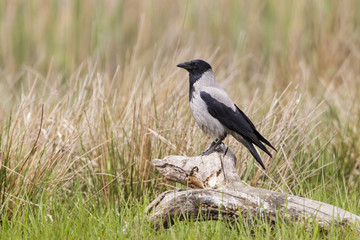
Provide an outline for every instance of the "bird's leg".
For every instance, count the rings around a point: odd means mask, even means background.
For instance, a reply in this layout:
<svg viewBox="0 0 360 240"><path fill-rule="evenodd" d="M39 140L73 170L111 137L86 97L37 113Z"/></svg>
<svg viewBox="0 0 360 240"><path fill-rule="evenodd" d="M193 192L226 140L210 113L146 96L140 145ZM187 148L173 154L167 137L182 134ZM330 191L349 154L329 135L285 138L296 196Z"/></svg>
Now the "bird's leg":
<svg viewBox="0 0 360 240"><path fill-rule="evenodd" d="M201 153L200 155L208 155L214 151L215 147L216 143L217 145L218 139L216 139L216 140L212 142L208 149Z"/></svg>
<svg viewBox="0 0 360 240"><path fill-rule="evenodd" d="M222 136L218 139L217 139L211 143L211 144L207 150L200 154L201 155L208 155L215 151L216 147L217 147L221 144L224 139L225 139L226 135L225 135L223 136Z"/></svg>

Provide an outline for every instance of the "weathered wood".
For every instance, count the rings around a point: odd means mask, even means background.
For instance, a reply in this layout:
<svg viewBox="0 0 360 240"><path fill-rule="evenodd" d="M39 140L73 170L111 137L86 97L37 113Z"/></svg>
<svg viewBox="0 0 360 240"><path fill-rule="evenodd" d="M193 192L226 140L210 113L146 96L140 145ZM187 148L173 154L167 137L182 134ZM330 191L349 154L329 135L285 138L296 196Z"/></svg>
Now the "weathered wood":
<svg viewBox="0 0 360 240"><path fill-rule="evenodd" d="M236 171L236 158L234 152L229 148L224 145L220 145L218 149L220 151L206 156L187 157L183 156L168 156L161 160L159 158L152 161L153 165L157 168L159 172L165 176L165 178L171 181L182 183L184 185L188 185L194 188L211 188L215 189L222 188L229 188L243 185Z"/></svg>
<svg viewBox="0 0 360 240"><path fill-rule="evenodd" d="M360 232L360 217L347 211L331 205L317 201L305 198L258 188L246 186L242 183L235 169L236 159L234 152L229 148L222 144L218 151L207 156L188 157L182 156L168 156L161 160L157 159L153 160L154 165L168 180L181 183L197 189L185 189L165 192L161 194L149 205L145 211L150 219L158 228L161 224L166 227L170 226L173 221L176 217L181 220L187 219L187 217L197 220L204 220L209 219L216 220L221 218L233 221L237 220L241 214L242 219L254 223L258 221L267 221L274 224L279 217L286 221L297 222L308 222L317 221L321 227L325 228L333 223L353 227Z"/></svg>

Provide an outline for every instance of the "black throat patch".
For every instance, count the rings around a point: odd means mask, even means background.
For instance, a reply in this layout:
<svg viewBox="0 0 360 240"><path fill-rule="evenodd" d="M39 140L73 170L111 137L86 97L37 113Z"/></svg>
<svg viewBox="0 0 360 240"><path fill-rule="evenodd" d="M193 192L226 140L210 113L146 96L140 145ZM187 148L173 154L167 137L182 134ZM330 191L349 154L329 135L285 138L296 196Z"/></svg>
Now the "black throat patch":
<svg viewBox="0 0 360 240"><path fill-rule="evenodd" d="M190 84L189 91L189 101L191 101L193 97L193 92L195 91L194 86L194 85L197 81L198 80L201 78L203 73L189 73L189 80Z"/></svg>

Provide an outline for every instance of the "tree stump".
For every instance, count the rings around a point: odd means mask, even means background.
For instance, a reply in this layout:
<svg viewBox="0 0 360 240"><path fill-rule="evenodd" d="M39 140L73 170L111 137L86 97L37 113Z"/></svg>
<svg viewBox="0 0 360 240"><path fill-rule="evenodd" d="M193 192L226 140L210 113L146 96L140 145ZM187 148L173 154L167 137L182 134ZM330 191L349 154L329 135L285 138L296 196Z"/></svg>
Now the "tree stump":
<svg viewBox="0 0 360 240"><path fill-rule="evenodd" d="M223 220L236 221L241 215L241 219L254 224L258 221L266 221L274 225L280 217L287 222L308 222L317 221L322 228L326 228L332 224L346 225L360 232L360 217L337 207L324 203L306 198L248 186L244 185L236 171L236 157L233 151L222 143L215 152L207 156L188 157L184 156L168 156L161 160L157 159L151 161L157 170L169 180L194 188L190 189L167 191L161 194L149 204L145 211L149 219L154 222L154 227L158 228L162 225L166 228L172 224L175 218L182 220L191 219L196 220Z"/></svg>

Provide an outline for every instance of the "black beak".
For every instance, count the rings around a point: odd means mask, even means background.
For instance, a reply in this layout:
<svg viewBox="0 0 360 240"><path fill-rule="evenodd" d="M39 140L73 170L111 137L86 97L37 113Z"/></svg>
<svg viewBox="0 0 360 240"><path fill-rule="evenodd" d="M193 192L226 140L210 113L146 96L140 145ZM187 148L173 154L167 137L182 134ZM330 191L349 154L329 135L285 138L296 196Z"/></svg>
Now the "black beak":
<svg viewBox="0 0 360 240"><path fill-rule="evenodd" d="M192 69L192 66L190 62L182 62L184 63L180 63L176 65L177 67L182 68L183 68L189 71L190 70Z"/></svg>

